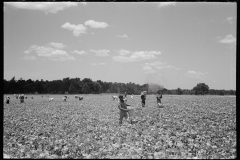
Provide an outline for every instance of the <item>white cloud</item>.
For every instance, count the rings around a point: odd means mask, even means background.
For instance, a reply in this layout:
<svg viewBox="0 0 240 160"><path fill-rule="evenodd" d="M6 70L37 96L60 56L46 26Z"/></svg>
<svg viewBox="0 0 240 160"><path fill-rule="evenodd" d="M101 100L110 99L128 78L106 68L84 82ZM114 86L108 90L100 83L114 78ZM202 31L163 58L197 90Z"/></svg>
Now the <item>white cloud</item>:
<svg viewBox="0 0 240 160"><path fill-rule="evenodd" d="M156 56L161 54L161 52L159 51L140 51L132 52L125 50L122 49L122 50L117 51L119 55L120 56L115 56L112 58L116 61L121 62L130 62L146 60L158 58Z"/></svg>
<svg viewBox="0 0 240 160"><path fill-rule="evenodd" d="M117 35L117 37L123 38L127 38L129 37L125 34L123 35Z"/></svg>
<svg viewBox="0 0 240 160"><path fill-rule="evenodd" d="M44 11L46 14L50 12L51 13L57 13L59 11L69 7L76 6L80 3L78 2L5 2L3 3L19 9L23 9L36 10ZM85 3L81 3L85 5L87 4Z"/></svg>
<svg viewBox="0 0 240 160"><path fill-rule="evenodd" d="M233 19L235 18L232 17L227 17L227 22L231 24L233 23Z"/></svg>
<svg viewBox="0 0 240 160"><path fill-rule="evenodd" d="M67 46L61 43L52 42L48 44L56 48L61 49L65 48Z"/></svg>
<svg viewBox="0 0 240 160"><path fill-rule="evenodd" d="M144 66L143 69L149 71L147 70L151 70L153 69L149 66Z"/></svg>
<svg viewBox="0 0 240 160"><path fill-rule="evenodd" d="M74 57L69 55L66 51L62 50L60 50L46 46L42 46L32 45L29 49L24 52L24 53L28 55L28 54L32 53L30 54L35 54L40 57L44 57L49 59L50 60L57 61L74 60L76 59ZM28 58L31 58L31 56L28 56ZM26 60L26 55L25 58Z"/></svg>
<svg viewBox="0 0 240 160"><path fill-rule="evenodd" d="M36 60L36 57L34 56L29 55L25 55L23 58L23 59L28 60Z"/></svg>
<svg viewBox="0 0 240 160"><path fill-rule="evenodd" d="M236 45L236 38L231 35L226 35L226 37L222 39L221 39L217 42L224 43L234 45Z"/></svg>
<svg viewBox="0 0 240 160"><path fill-rule="evenodd" d="M169 69L181 70L181 69L171 65L165 65L161 66L156 66L156 68L160 70L161 69L166 69L164 68Z"/></svg>
<svg viewBox="0 0 240 160"><path fill-rule="evenodd" d="M80 36L80 34L85 34L87 29L86 27L81 24L77 25L71 24L68 22L64 24L61 26L61 27L65 29L67 29L73 31L73 34L76 36Z"/></svg>
<svg viewBox="0 0 240 160"><path fill-rule="evenodd" d="M156 66L154 67L166 64L166 62L156 61L155 62L149 63L145 63L145 66Z"/></svg>
<svg viewBox="0 0 240 160"><path fill-rule="evenodd" d="M124 56L130 54L130 51L122 49L119 51L120 56L121 55Z"/></svg>
<svg viewBox="0 0 240 160"><path fill-rule="evenodd" d="M103 22L97 22L93 20L89 20L84 23L87 27L87 25L91 27L92 28L105 28L109 26L107 23Z"/></svg>
<svg viewBox="0 0 240 160"><path fill-rule="evenodd" d="M65 51L61 50L54 50L50 52L42 52L41 50L41 53L38 53L38 56L49 57L63 56L67 56L69 54Z"/></svg>
<svg viewBox="0 0 240 160"><path fill-rule="evenodd" d="M109 56L109 54L107 54L111 51L107 50L89 50L95 53L97 57L98 56Z"/></svg>
<svg viewBox="0 0 240 160"><path fill-rule="evenodd" d="M174 5L175 7L176 3L177 2L159 2L159 8L164 7L171 5Z"/></svg>
<svg viewBox="0 0 240 160"><path fill-rule="evenodd" d="M144 66L143 69L145 73L156 73L156 69L155 71L152 67L148 66Z"/></svg>
<svg viewBox="0 0 240 160"><path fill-rule="evenodd" d="M81 51L75 50L71 53L81 54L79 55L85 54L89 54L85 51Z"/></svg>
<svg viewBox="0 0 240 160"><path fill-rule="evenodd" d="M37 49L39 47L36 45L32 45L28 50L24 51L25 54L29 54L33 51Z"/></svg>
<svg viewBox="0 0 240 160"><path fill-rule="evenodd" d="M152 69L153 70L148 70L144 72L148 74L154 73L157 73L157 71Z"/></svg>
<svg viewBox="0 0 240 160"><path fill-rule="evenodd" d="M98 65L105 65L107 63L102 63L104 62L100 63L92 63L91 65L95 66Z"/></svg>
<svg viewBox="0 0 240 160"><path fill-rule="evenodd" d="M115 56L114 55L113 60L120 62L132 62L136 60L133 59L128 58L130 57L122 56Z"/></svg>
<svg viewBox="0 0 240 160"><path fill-rule="evenodd" d="M171 65L168 65L167 62L155 61L156 62L146 63L145 62L143 69L145 72L145 73L149 73L149 71L153 72L157 72L154 70L169 69L181 70L181 69Z"/></svg>
<svg viewBox="0 0 240 160"><path fill-rule="evenodd" d="M204 72L198 71L200 72L193 71L189 71L184 75L191 78L193 78L204 79L206 74L209 72L202 73Z"/></svg>

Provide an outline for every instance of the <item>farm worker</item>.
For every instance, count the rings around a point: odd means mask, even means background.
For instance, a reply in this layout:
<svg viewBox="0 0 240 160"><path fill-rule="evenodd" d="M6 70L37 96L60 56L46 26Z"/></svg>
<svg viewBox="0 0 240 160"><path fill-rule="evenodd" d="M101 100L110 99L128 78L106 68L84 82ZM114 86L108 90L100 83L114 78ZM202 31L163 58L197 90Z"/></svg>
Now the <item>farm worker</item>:
<svg viewBox="0 0 240 160"><path fill-rule="evenodd" d="M65 101L66 103L67 96L64 96L63 101Z"/></svg>
<svg viewBox="0 0 240 160"><path fill-rule="evenodd" d="M158 107L161 107L161 103L162 95L157 94L156 99L157 97L157 103Z"/></svg>
<svg viewBox="0 0 240 160"><path fill-rule="evenodd" d="M125 119L128 119L129 117L128 113L129 109L128 111L127 106L132 106L130 105L125 103L124 99L122 95L119 95L119 99L120 101L118 107L120 111L119 125L123 124L122 123L123 118L125 117ZM132 122L132 120L130 119L131 124Z"/></svg>
<svg viewBox="0 0 240 160"><path fill-rule="evenodd" d="M146 93L146 91L143 91L141 94L142 103L142 107L145 107Z"/></svg>
<svg viewBox="0 0 240 160"><path fill-rule="evenodd" d="M24 101L24 95L22 95L24 94L20 95L19 99L20 97L20 103L23 103Z"/></svg>
<svg viewBox="0 0 240 160"><path fill-rule="evenodd" d="M8 95L6 98L6 104L9 104L10 100L10 97Z"/></svg>
<svg viewBox="0 0 240 160"><path fill-rule="evenodd" d="M79 96L79 100L83 100L83 97L81 96Z"/></svg>

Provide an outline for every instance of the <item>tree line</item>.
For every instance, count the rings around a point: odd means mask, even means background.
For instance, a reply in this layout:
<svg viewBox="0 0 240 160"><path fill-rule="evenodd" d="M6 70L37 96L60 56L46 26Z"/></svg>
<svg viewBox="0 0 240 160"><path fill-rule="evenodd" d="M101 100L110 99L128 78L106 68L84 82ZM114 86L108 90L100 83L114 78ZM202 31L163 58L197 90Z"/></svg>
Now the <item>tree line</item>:
<svg viewBox="0 0 240 160"><path fill-rule="evenodd" d="M68 77L61 80L45 81L43 79L34 81L30 79L24 80L21 78L17 81L14 76L12 79L8 81L4 79L4 94L23 94L21 93L28 94L89 94L112 93L117 93L122 94L124 93L137 95L144 91L148 91L148 94L155 94L157 93L162 94L193 95L203 95L207 94L214 95L236 95L236 90L221 90L209 89L208 85L204 83L198 83L194 88L189 90L185 89L178 88L169 90L157 84L145 84L141 85L130 82L130 83L105 82L100 80L94 81L90 78L85 78L81 80L80 78L70 78Z"/></svg>

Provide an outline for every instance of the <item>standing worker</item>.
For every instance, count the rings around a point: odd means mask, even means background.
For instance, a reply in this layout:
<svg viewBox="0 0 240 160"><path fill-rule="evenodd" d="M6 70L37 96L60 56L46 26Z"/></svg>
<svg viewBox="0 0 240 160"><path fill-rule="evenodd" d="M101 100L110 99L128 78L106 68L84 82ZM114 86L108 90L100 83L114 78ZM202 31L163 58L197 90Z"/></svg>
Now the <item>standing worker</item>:
<svg viewBox="0 0 240 160"><path fill-rule="evenodd" d="M6 104L9 104L10 100L10 97L8 95L6 98Z"/></svg>
<svg viewBox="0 0 240 160"><path fill-rule="evenodd" d="M118 107L120 111L119 125L122 125L122 121L125 116L126 119L130 119L130 123L132 124L132 120L128 113L129 109L127 109L127 106L132 106L130 105L125 103L125 102L122 95L119 95L119 99L120 99L118 106Z"/></svg>
<svg viewBox="0 0 240 160"><path fill-rule="evenodd" d="M161 101L162 97L161 93L160 96L158 93L156 97L157 99L157 103L158 107L161 107L162 106Z"/></svg>
<svg viewBox="0 0 240 160"><path fill-rule="evenodd" d="M66 102L67 96L64 96L63 101Z"/></svg>
<svg viewBox="0 0 240 160"><path fill-rule="evenodd" d="M141 94L142 103L142 107L145 107L146 93L146 91L143 91Z"/></svg>
<svg viewBox="0 0 240 160"><path fill-rule="evenodd" d="M20 95L19 100L20 98L20 103L24 103L24 95L22 95L24 94Z"/></svg>

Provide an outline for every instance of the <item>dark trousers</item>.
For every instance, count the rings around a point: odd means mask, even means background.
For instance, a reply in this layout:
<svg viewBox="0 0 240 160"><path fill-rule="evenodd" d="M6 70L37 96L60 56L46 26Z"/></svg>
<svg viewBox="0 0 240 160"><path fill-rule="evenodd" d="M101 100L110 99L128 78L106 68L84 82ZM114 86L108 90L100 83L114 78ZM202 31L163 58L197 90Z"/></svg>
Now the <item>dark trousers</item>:
<svg viewBox="0 0 240 160"><path fill-rule="evenodd" d="M142 107L145 107L145 100L142 100Z"/></svg>

